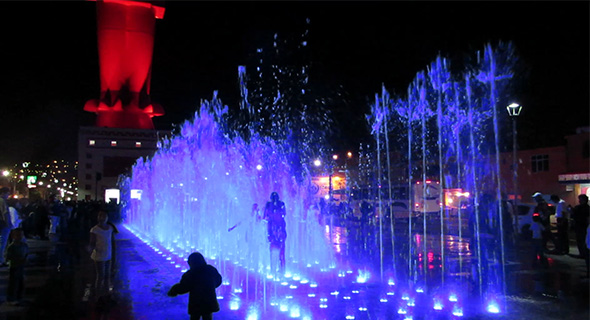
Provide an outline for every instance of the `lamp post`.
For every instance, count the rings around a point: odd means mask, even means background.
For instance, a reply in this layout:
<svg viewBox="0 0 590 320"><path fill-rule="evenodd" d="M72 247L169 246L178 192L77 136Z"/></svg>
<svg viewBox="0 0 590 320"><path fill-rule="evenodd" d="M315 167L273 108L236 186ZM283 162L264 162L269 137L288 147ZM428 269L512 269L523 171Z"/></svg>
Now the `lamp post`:
<svg viewBox="0 0 590 320"><path fill-rule="evenodd" d="M516 103L512 103L506 107L509 115L512 121L513 139L513 184L514 200L515 210L517 210L518 200L518 172L517 149L517 130L516 121L523 107Z"/></svg>
<svg viewBox="0 0 590 320"><path fill-rule="evenodd" d="M329 199L330 203L332 200L333 188L332 177L333 179L334 169L335 163L338 158L338 156L339 155L335 154L332 156L332 160L334 160L330 162L329 175Z"/></svg>
<svg viewBox="0 0 590 320"><path fill-rule="evenodd" d="M346 187L345 185L346 191L346 200L349 201L350 201L350 183L351 183L350 179L350 175L348 165L349 159L351 159L353 155L352 152L348 151L347 154L347 156L345 162L345 179Z"/></svg>

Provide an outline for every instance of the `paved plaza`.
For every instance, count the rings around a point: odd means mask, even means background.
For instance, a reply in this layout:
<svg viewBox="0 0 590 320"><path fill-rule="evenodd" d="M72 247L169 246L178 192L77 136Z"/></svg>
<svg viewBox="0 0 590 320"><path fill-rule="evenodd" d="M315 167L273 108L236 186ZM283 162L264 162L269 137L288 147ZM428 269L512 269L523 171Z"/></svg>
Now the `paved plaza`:
<svg viewBox="0 0 590 320"><path fill-rule="evenodd" d="M582 278L585 270L584 260L575 257L577 248L572 242L571 255L549 255L550 266L546 269L531 269L525 258L528 247L523 243L507 266L507 286L506 313L494 314L478 309L467 297L460 312L453 312L451 304L442 302L440 310L413 306L428 305L434 295L426 292L403 297L404 292L391 283L376 281L359 281L357 274L342 272L335 277L327 276L309 282L292 274L277 281L250 273L231 262L208 261L217 267L224 278L224 284L217 289L221 310L214 315L215 319L459 319L589 319L589 282ZM138 319L149 320L172 319L189 319L187 312L188 295L168 298L166 292L180 277L186 265L174 262L164 254L145 244L124 226L120 226L120 233L117 238L116 276L111 300L98 300L90 294L95 271L82 243L73 248L80 250L79 260L72 252L72 246L43 240L28 239L31 253L26 271L26 285L25 298L21 305L15 306L4 303L0 306L0 320L9 319ZM0 299L4 302L9 269L3 267L0 271Z"/></svg>

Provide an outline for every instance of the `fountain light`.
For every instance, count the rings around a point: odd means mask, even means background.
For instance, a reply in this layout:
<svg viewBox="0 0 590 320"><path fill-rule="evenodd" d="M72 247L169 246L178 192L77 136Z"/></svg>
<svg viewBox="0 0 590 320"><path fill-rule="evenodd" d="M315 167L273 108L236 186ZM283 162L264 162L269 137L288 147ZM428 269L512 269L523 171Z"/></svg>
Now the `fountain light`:
<svg viewBox="0 0 590 320"><path fill-rule="evenodd" d="M279 310L282 312L287 312L289 310L288 305L281 303L279 306Z"/></svg>
<svg viewBox="0 0 590 320"><path fill-rule="evenodd" d="M289 315L292 318L299 318L301 315L299 306L292 306L290 310Z"/></svg>
<svg viewBox="0 0 590 320"><path fill-rule="evenodd" d="M439 311L443 309L443 304L439 301L435 301L433 307L434 310L438 310Z"/></svg>
<svg viewBox="0 0 590 320"><path fill-rule="evenodd" d="M496 314L500 312L500 309L498 303L495 301L490 301L487 306L486 308L487 312Z"/></svg>
<svg viewBox="0 0 590 320"><path fill-rule="evenodd" d="M460 317L464 316L462 308L458 307L460 306L455 305L453 308L452 314L455 316Z"/></svg>
<svg viewBox="0 0 590 320"><path fill-rule="evenodd" d="M234 311L239 309L240 305L240 299L236 296L234 296L230 302L229 304L230 310Z"/></svg>
<svg viewBox="0 0 590 320"><path fill-rule="evenodd" d="M366 283L367 281L370 277L370 273L367 271L363 271L359 270L359 273L356 280L357 283Z"/></svg>

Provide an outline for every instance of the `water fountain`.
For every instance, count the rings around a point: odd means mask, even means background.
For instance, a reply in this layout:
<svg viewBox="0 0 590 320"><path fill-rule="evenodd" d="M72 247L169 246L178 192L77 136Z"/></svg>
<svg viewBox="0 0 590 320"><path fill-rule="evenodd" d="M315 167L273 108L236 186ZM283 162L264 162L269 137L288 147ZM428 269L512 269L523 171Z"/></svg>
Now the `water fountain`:
<svg viewBox="0 0 590 320"><path fill-rule="evenodd" d="M312 200L308 191L309 181L294 175L287 155L276 140L250 132L247 139L224 133L221 125L228 110L214 94L212 101L203 102L194 119L181 125L179 134L161 142L158 151L150 159L139 159L132 169L132 174L119 183L126 194L126 225L134 233L166 256L181 271L186 265L183 260L194 250L201 251L224 275L224 286L219 291L219 296L227 301L227 307L254 319L273 311L286 317L307 319L329 317L361 318L369 314L379 319L391 315L425 317L444 310L449 317L464 316L467 292L476 293L481 305L490 307L493 312L501 309L505 275L502 267L504 260L501 205L484 209L489 194L500 199L501 182L499 178L497 96L511 73L497 61L511 51L510 46L494 50L488 45L474 67L459 78L452 78L448 61L440 57L424 72L420 72L409 87L406 99L392 98L384 88L376 97L369 120L376 142L375 151L374 182L377 190L388 189L377 193L379 220L373 231L377 256L336 257L330 226L319 223L308 210ZM451 212L442 205L434 217L425 210L411 214L405 223L386 218L395 178L390 157L392 151L404 151L407 168L395 175L405 175L409 205L413 209L416 193L427 199L427 180L440 183L439 189L460 188L472 195L470 205ZM255 202L262 211L272 191L278 192L287 209L287 271L279 275L272 271L264 221L258 221L252 208ZM425 186L416 188L416 182Z"/></svg>
<svg viewBox="0 0 590 320"><path fill-rule="evenodd" d="M406 99L392 98L385 88L377 95L368 119L377 145L378 168L385 168L387 175L380 173L374 183L390 191L397 182L393 181L389 160L383 164L381 153L388 155L393 151L401 153L407 164L407 171L396 172L397 176L403 176L408 185L408 203L413 204L417 198L428 198L428 183L439 184L440 195L433 195L442 203L445 199L441 190L453 189L470 195L470 202L464 206L460 205L452 210L445 205L439 205L437 213L417 210L416 215L410 215L405 233L393 227L395 219L391 219L392 243L405 242L405 247L392 245L390 255L398 280L408 282L410 286L423 285L428 288L456 287L476 295L487 305L495 305L502 300L497 298L505 295L505 274L504 225L505 213L494 199L502 199L503 184L500 178L499 137L498 100L512 75L510 67L513 63L512 46L501 44L495 51L489 44L485 48L482 59L478 56L476 65L459 77L452 77L449 61L439 56L425 71L419 72L408 90ZM435 270L429 270L428 262L437 256L440 262ZM379 193L379 208L388 208L392 201L382 201ZM397 137L393 148L389 137ZM425 186L418 188L412 186L416 183ZM379 230L384 230L380 219Z"/></svg>

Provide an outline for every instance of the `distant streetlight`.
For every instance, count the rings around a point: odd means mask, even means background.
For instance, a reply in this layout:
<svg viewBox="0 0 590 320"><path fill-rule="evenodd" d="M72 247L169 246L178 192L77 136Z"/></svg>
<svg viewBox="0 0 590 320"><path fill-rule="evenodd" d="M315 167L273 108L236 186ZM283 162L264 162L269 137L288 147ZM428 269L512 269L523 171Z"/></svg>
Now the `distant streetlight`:
<svg viewBox="0 0 590 320"><path fill-rule="evenodd" d="M321 166L321 161L319 159L315 159L317 160L314 160L313 164L317 167Z"/></svg>
<svg viewBox="0 0 590 320"><path fill-rule="evenodd" d="M350 198L350 183L351 183L350 179L350 175L348 165L348 159L351 159L353 155L354 154L350 151L348 151L347 154L347 158L345 161L345 174L346 192L346 196L348 201Z"/></svg>
<svg viewBox="0 0 590 320"><path fill-rule="evenodd" d="M514 198L515 210L517 210L518 200L518 170L517 151L518 147L517 146L517 128L516 121L522 109L522 106L516 103L512 103L506 107L508 113L511 118L512 122L513 138L513 178Z"/></svg>

